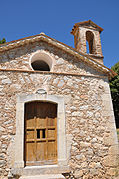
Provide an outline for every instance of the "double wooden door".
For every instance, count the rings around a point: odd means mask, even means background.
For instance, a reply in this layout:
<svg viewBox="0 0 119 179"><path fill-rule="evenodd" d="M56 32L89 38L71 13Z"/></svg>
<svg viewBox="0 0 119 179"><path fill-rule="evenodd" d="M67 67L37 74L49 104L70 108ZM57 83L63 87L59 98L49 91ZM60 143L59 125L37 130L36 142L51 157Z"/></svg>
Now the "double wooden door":
<svg viewBox="0 0 119 179"><path fill-rule="evenodd" d="M55 104L43 102L32 102L30 103L26 103L25 108L25 155L24 153L25 163L27 165L36 165L53 164L57 163L57 105Z"/></svg>

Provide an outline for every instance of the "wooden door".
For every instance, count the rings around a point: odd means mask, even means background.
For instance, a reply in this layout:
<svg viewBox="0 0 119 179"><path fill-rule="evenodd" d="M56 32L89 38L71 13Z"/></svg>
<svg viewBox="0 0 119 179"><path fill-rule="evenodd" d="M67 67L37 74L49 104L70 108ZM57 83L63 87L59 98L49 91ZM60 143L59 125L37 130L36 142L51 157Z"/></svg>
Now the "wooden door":
<svg viewBox="0 0 119 179"><path fill-rule="evenodd" d="M26 103L25 108L25 155L24 153L25 163L27 165L36 165L53 164L57 163L57 105L55 104L43 102L32 102L30 103Z"/></svg>

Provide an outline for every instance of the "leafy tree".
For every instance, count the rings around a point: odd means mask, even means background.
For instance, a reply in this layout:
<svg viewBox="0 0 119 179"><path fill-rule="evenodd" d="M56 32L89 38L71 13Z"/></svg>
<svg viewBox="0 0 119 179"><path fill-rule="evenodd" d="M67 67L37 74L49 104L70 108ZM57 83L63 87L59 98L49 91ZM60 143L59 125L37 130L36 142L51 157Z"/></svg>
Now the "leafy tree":
<svg viewBox="0 0 119 179"><path fill-rule="evenodd" d="M115 64L111 69L117 73L117 75L113 78L110 80L110 87L111 91L112 99L114 110L116 125L116 127L119 128L119 62Z"/></svg>
<svg viewBox="0 0 119 179"><path fill-rule="evenodd" d="M6 43L6 39L4 37L1 41L0 39L0 44Z"/></svg>

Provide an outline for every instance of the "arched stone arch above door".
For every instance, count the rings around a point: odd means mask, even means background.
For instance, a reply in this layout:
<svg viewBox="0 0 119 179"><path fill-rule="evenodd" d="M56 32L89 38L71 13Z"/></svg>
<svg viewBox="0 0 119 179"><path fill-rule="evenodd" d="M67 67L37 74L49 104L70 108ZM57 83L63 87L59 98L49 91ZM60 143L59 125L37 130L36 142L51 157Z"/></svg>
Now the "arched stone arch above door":
<svg viewBox="0 0 119 179"><path fill-rule="evenodd" d="M61 96L50 95L32 94L23 94L17 96L16 113L16 129L15 148L15 168L22 168L25 166L24 151L24 124L25 104L28 103L36 101L37 102L44 102L57 104L57 164L58 166L62 166L67 164L66 149L66 144L65 125L65 113L64 102L64 98Z"/></svg>

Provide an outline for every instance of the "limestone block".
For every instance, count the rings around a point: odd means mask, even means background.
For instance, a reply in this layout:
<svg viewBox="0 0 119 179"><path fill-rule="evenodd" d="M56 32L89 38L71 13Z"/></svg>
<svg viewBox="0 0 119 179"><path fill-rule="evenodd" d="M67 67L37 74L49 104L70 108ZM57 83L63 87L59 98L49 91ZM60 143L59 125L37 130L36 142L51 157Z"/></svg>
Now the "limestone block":
<svg viewBox="0 0 119 179"><path fill-rule="evenodd" d="M58 84L58 87L61 87L65 84L63 80L60 80Z"/></svg>
<svg viewBox="0 0 119 179"><path fill-rule="evenodd" d="M82 142L81 140L80 145L82 147L90 147L91 145L91 143L86 142Z"/></svg>
<svg viewBox="0 0 119 179"><path fill-rule="evenodd" d="M81 161L85 161L86 159L85 155L83 154L78 154L80 155L76 155L76 159Z"/></svg>
<svg viewBox="0 0 119 179"><path fill-rule="evenodd" d="M94 175L92 176L98 175L99 171L97 169L93 168L91 168L90 171L90 175Z"/></svg>
<svg viewBox="0 0 119 179"><path fill-rule="evenodd" d="M101 95L101 99L104 101L112 101L111 94L110 93L108 94L105 93Z"/></svg>
<svg viewBox="0 0 119 179"><path fill-rule="evenodd" d="M74 112L73 111L72 116L83 116L83 113L81 112Z"/></svg>
<svg viewBox="0 0 119 179"><path fill-rule="evenodd" d="M79 177L83 176L83 171L81 170L75 170L74 175L76 178L81 178Z"/></svg>
<svg viewBox="0 0 119 179"><path fill-rule="evenodd" d="M85 168L89 165L88 164L87 162L84 162L81 164L81 168Z"/></svg>
<svg viewBox="0 0 119 179"><path fill-rule="evenodd" d="M91 162L89 165L90 168L102 168L102 166L100 162Z"/></svg>
<svg viewBox="0 0 119 179"><path fill-rule="evenodd" d="M69 160L70 159L70 155L71 147L73 136L70 134L66 136L67 140L67 159Z"/></svg>
<svg viewBox="0 0 119 179"><path fill-rule="evenodd" d="M64 179L65 177L64 176L60 174L56 174L52 175L48 174L50 175L40 175L26 176L21 176L20 179Z"/></svg>
<svg viewBox="0 0 119 179"><path fill-rule="evenodd" d="M0 160L0 167L4 167L6 163L6 161L4 160Z"/></svg>
<svg viewBox="0 0 119 179"><path fill-rule="evenodd" d="M107 173L108 175L113 176L117 173L116 169L114 168L108 168Z"/></svg>
<svg viewBox="0 0 119 179"><path fill-rule="evenodd" d="M105 157L104 157L103 161L102 161L104 166L114 167L115 165L115 168L118 164L118 162L117 155L109 155Z"/></svg>
<svg viewBox="0 0 119 179"><path fill-rule="evenodd" d="M112 102L110 101L103 101L102 106L103 104L103 110L108 111L113 111L113 109Z"/></svg>
<svg viewBox="0 0 119 179"><path fill-rule="evenodd" d="M114 145L118 144L117 136L116 129L112 129L114 130L111 130L109 134L107 133L104 134L103 139L105 145Z"/></svg>
<svg viewBox="0 0 119 179"><path fill-rule="evenodd" d="M57 60L57 64L63 64L64 62L65 61L61 58L60 58Z"/></svg>
<svg viewBox="0 0 119 179"><path fill-rule="evenodd" d="M103 113L104 118L105 117L113 116L114 114L113 110L109 111L110 110L103 110L102 115Z"/></svg>
<svg viewBox="0 0 119 179"><path fill-rule="evenodd" d="M7 150L7 156L8 154L7 161L8 165L11 169L14 165L15 159L15 145L14 136L13 136L11 141L10 142L10 143Z"/></svg>
<svg viewBox="0 0 119 179"><path fill-rule="evenodd" d="M7 79L3 79L2 82L2 84L11 84L12 83L10 79L8 77Z"/></svg>
<svg viewBox="0 0 119 179"><path fill-rule="evenodd" d="M116 145L110 146L108 153L110 155L114 155L115 154L119 155L119 145L118 144Z"/></svg>

